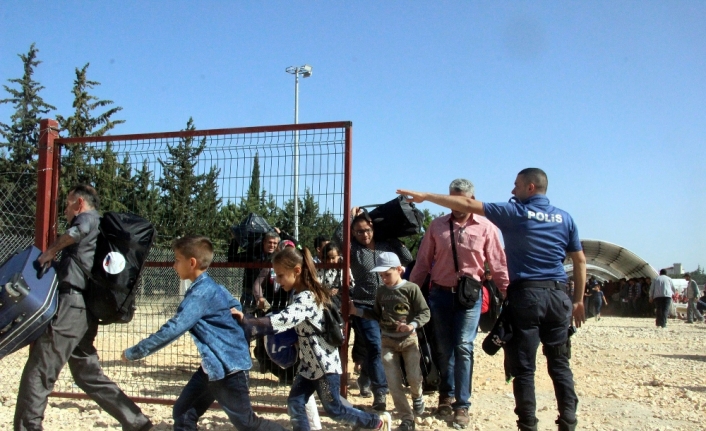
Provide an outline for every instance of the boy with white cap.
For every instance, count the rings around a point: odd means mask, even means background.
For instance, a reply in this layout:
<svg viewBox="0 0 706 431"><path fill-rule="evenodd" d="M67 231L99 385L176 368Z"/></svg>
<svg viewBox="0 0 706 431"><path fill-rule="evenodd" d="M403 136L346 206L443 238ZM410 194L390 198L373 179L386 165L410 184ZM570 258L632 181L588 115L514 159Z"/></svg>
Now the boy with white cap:
<svg viewBox="0 0 706 431"><path fill-rule="evenodd" d="M395 407L400 414L402 421L397 431L411 431L415 430L414 414L421 415L424 411L424 403L422 395L422 376L420 366L420 352L416 331L430 320L430 311L418 285L402 279L403 268L397 255L390 252L381 252L376 259L376 267L370 271L379 273L384 284L378 287L373 310L358 309L350 301L350 314L378 321L380 325L382 338L382 361ZM413 409L408 403L403 386L400 357L404 359L406 374L413 400Z"/></svg>

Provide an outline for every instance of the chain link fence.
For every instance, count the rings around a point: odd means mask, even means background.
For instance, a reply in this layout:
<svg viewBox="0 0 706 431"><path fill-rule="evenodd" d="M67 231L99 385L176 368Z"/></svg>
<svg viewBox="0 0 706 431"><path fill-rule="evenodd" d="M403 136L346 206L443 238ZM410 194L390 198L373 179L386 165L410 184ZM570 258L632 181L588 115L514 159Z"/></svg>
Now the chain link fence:
<svg viewBox="0 0 706 431"><path fill-rule="evenodd" d="M54 140L61 150L62 165L58 189L64 191L73 184L68 183L83 178L96 187L101 197L101 211L133 212L151 221L159 233L141 278L135 317L129 324L101 326L96 343L104 372L137 402L169 403L174 401L187 381L200 364L199 354L188 334L144 360L125 363L120 360L121 352L156 331L174 315L185 291L171 266L174 257L169 245L175 238L188 234L204 234L211 238L216 249L215 264L208 273L238 299L242 295L245 266L242 262L229 262L229 248L234 247L229 229L250 212L260 213L273 225L289 232L298 230L301 244L313 249L313 237L323 234L331 236L336 225L343 219L350 164L350 123L325 123L321 124L203 131L191 130L159 134ZM26 204L36 198L36 190L17 190L8 186L0 190L1 259L34 242L34 207ZM285 405L290 382L270 373L260 372L253 354L250 388L253 405L257 410L279 410ZM26 358L26 348L3 359L0 389L15 393ZM56 383L54 396L79 397L83 395L66 369ZM54 197L61 215L64 195ZM24 207L16 208L19 193L35 195L21 197ZM59 220L54 222L60 235L64 228ZM291 215L298 206L298 220Z"/></svg>

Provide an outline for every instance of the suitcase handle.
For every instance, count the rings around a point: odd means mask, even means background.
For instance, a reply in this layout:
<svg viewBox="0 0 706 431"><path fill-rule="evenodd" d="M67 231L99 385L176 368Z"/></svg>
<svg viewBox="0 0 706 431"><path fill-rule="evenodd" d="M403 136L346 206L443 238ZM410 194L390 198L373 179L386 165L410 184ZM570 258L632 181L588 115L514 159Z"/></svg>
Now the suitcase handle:
<svg viewBox="0 0 706 431"><path fill-rule="evenodd" d="M16 302L20 301L20 300L29 295L29 287L23 277L21 273L15 273L9 282L6 283L4 287L9 297Z"/></svg>

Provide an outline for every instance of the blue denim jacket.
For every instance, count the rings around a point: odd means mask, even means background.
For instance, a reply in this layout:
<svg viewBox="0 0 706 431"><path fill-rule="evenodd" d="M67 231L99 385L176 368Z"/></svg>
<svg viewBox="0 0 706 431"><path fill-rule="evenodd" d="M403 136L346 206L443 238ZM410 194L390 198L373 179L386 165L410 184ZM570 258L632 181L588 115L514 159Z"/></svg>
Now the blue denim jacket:
<svg viewBox="0 0 706 431"><path fill-rule="evenodd" d="M207 273L202 273L194 282L185 295L177 310L176 314L155 333L125 351L125 356L131 360L143 358L161 349L177 339L188 330L190 332L202 359L202 366L211 381L221 379L233 372L250 369L252 365L249 348L243 329L231 315L230 308L234 307L242 311L242 305L224 287L216 283Z"/></svg>

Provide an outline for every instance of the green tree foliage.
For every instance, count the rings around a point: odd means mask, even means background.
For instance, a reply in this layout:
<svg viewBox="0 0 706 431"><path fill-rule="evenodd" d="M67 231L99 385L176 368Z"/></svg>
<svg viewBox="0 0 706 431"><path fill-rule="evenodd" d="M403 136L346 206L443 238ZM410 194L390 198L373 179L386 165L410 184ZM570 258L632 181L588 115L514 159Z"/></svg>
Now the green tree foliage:
<svg viewBox="0 0 706 431"><path fill-rule="evenodd" d="M331 236L340 222L327 210L321 215L319 205L311 191L307 189L303 198L299 199L298 207L299 211L299 234L298 241L300 245L313 249L313 243L315 238L320 235L324 235ZM285 202L283 209L275 218L275 225L284 232L294 234L294 199Z"/></svg>
<svg viewBox="0 0 706 431"><path fill-rule="evenodd" d="M23 195L34 197L36 193L36 170L39 135L39 123L42 117L56 108L43 100L38 93L45 88L33 79L35 68L42 62L37 59L38 50L33 43L27 53L18 55L22 61L24 70L23 77L7 80L18 89L7 85L2 86L10 97L0 100L0 104L11 104L15 111L10 117L9 124L0 122L0 135L3 139L0 143L0 188L4 195L12 195L16 197L17 191L23 191ZM21 202L28 207L25 212L33 215L36 202L30 198L27 202Z"/></svg>
<svg viewBox="0 0 706 431"><path fill-rule="evenodd" d="M157 230L166 241L188 234L201 234L216 238L221 236L222 229L218 229L217 223L219 219L218 214L221 200L218 196L217 178L221 171L213 166L207 174L196 174L196 170L200 156L206 147L206 137L197 143L193 137L184 137L175 146L167 144L169 156L166 160L159 159L163 173L157 184L162 191L159 207L160 213L158 220ZM191 131L195 130L193 119L189 118L185 131Z"/></svg>
<svg viewBox="0 0 706 431"><path fill-rule="evenodd" d="M141 168L131 180L133 184L133 193L129 195L125 204L131 211L151 221L157 219L159 199L160 195L159 190L156 186L153 173L150 171L148 161L144 160Z"/></svg>
<svg viewBox="0 0 706 431"><path fill-rule="evenodd" d="M100 156L96 158L96 165L90 166L89 171L91 172L92 182L100 194L101 198L101 211L109 211L124 212L129 211L130 196L133 192L135 185L131 175L132 170L129 161L129 156L125 156L122 163L118 162L118 157L113 148L112 144L108 142L103 150L93 152Z"/></svg>
<svg viewBox="0 0 706 431"><path fill-rule="evenodd" d="M88 92L101 83L87 79L87 72L89 62L83 68L75 70L76 77L72 92L74 96L73 108L74 112L71 117L56 116L61 129L69 137L86 137L103 136L117 125L125 120L112 120L113 116L123 108L111 107L104 112L96 115L97 110L110 107L114 102L110 100L102 100ZM73 144L64 149L62 159L61 184L61 190L64 195L69 188L78 183L97 184L97 173L96 166L100 166L107 162L114 171L104 174L108 177L117 175L117 168L116 157L111 148L107 147L102 151L98 151L80 144ZM110 189L97 187L105 203L104 208L120 207L119 203L113 202L112 196L121 192L119 183L105 184L101 185Z"/></svg>
<svg viewBox="0 0 706 431"><path fill-rule="evenodd" d="M222 206L220 213L221 223L226 229L238 224L250 213L254 213L259 215L266 219L272 226L276 226L278 222L277 217L280 211L275 202L270 196L269 200L266 190L261 190L260 183L261 172L260 174L259 154L257 152L253 160L253 165L251 173L251 180L245 197L237 204L230 202Z"/></svg>
<svg viewBox="0 0 706 431"><path fill-rule="evenodd" d="M686 271L690 274L691 278L697 282L697 284L702 285L706 283L706 274L701 266L697 264L697 269L692 271ZM684 279L684 274L676 275L671 278L678 279Z"/></svg>

